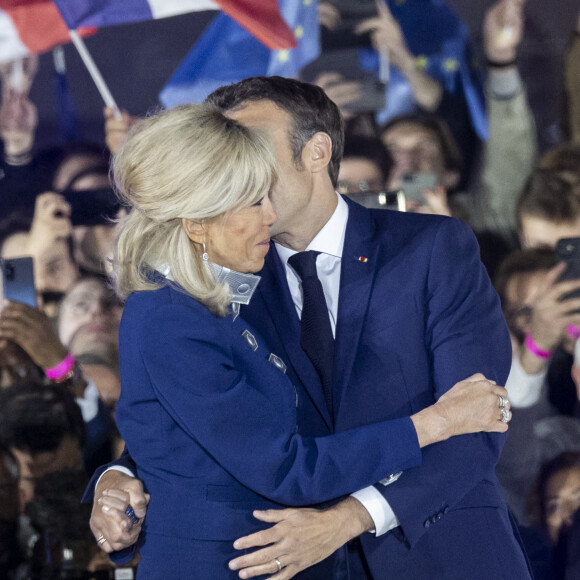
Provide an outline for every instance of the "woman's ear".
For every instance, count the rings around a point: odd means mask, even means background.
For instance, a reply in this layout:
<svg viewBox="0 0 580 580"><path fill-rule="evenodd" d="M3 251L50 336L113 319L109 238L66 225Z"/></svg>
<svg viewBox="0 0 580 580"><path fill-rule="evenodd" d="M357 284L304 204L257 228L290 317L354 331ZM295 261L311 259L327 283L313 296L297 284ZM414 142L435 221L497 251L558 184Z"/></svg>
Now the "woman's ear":
<svg viewBox="0 0 580 580"><path fill-rule="evenodd" d="M323 132L317 132L305 146L303 157L303 162L314 172L319 172L327 169L332 157L332 142L330 136Z"/></svg>
<svg viewBox="0 0 580 580"><path fill-rule="evenodd" d="M194 220L186 218L182 218L182 225L189 239L196 243L201 244L205 243L206 231L203 222L199 220Z"/></svg>

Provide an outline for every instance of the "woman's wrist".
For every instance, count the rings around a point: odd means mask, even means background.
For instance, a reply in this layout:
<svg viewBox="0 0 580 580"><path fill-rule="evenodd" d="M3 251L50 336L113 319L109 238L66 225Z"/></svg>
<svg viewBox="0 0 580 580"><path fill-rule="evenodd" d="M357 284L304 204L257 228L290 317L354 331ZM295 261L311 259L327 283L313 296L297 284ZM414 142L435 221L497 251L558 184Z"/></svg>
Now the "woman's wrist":
<svg viewBox="0 0 580 580"><path fill-rule="evenodd" d="M50 381L54 383L61 383L66 381L72 379L74 373L75 359L72 353L68 352L64 358L57 364L49 368L45 368L45 374Z"/></svg>
<svg viewBox="0 0 580 580"><path fill-rule="evenodd" d="M453 430L448 419L441 409L439 403L435 403L410 417L415 427L420 448L424 447L437 442L443 441L454 435Z"/></svg>

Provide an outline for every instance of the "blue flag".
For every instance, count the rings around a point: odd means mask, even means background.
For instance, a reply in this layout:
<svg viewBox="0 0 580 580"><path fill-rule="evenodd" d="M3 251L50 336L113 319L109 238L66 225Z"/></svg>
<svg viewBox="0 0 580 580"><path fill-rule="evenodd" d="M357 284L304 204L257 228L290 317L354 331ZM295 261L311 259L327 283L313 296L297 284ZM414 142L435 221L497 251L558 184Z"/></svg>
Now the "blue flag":
<svg viewBox="0 0 580 580"><path fill-rule="evenodd" d="M468 27L444 0L386 0L393 15L401 27L409 49L415 57L417 66L423 69L427 74L441 83L447 92L463 97L469 110L473 127L478 136L483 139L487 139L487 121L484 96L481 79L472 59ZM386 119L398 114L410 112L416 104L407 81L399 71L391 66L387 96L387 104ZM372 50L360 50L361 67L378 72L379 66L377 54Z"/></svg>
<svg viewBox="0 0 580 580"><path fill-rule="evenodd" d="M306 64L317 57L320 51L317 11L317 0L280 0L280 12L294 34L297 41L297 47L293 49L269 50L226 14L220 13L212 22L162 90L159 96L161 103L168 108L181 104L202 102L208 95L220 86L240 81L246 77L265 75L279 75L289 77L295 77L300 69Z"/></svg>

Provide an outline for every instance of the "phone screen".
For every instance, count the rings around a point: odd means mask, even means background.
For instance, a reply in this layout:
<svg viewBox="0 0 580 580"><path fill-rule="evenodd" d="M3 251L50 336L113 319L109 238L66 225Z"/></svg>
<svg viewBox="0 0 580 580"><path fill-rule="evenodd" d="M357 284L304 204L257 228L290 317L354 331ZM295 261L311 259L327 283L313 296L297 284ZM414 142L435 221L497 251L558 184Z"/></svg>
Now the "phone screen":
<svg viewBox="0 0 580 580"><path fill-rule="evenodd" d="M559 278L560 281L580 279L580 238L566 238L558 240L556 247L556 257L559 262L564 262L567 264L566 268ZM580 297L580 290L576 290L566 295L561 299L563 300Z"/></svg>
<svg viewBox="0 0 580 580"><path fill-rule="evenodd" d="M19 258L5 259L1 261L3 294L4 299L23 303L36 308L37 304L34 280L33 259L30 257L21 257Z"/></svg>
<svg viewBox="0 0 580 580"><path fill-rule="evenodd" d="M427 204L422 193L426 189L430 190L436 188L438 180L436 174L424 172L420 173L408 173L403 176L401 183L401 188L404 193L407 200L412 201L417 201L423 204Z"/></svg>

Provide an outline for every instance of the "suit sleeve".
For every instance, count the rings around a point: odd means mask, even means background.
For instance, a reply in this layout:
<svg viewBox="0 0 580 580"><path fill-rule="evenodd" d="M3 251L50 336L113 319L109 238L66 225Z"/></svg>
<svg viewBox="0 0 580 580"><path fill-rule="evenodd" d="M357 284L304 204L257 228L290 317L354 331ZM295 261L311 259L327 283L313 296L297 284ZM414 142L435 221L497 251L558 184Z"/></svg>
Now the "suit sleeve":
<svg viewBox="0 0 580 580"><path fill-rule="evenodd" d="M208 330L186 306L168 305L149 315L138 335L140 342L140 354L155 395L163 409L191 440L192 451L198 446L241 483L258 493L278 502L291 505L305 505L336 498L380 479L391 472L419 464L421 456L415 430L409 418L371 425L334 436L315 438L304 438L296 433L295 400L294 388L285 375L271 365L258 367L263 375L248 382L249 370L222 335L223 327ZM248 347L247 358L259 356ZM139 464L139 453L133 449L135 459Z"/></svg>
<svg viewBox="0 0 580 580"><path fill-rule="evenodd" d="M502 385L506 383L511 361L511 344L497 295L480 260L478 245L470 228L460 220L449 219L441 222L434 240L429 266L425 304L427 311L425 344L430 354L432 387L436 399L456 383L478 372ZM459 436L424 448L422 465L405 472L398 481L388 486L376 486L393 509L398 519L406 541L413 546L428 529L433 514L443 514L459 502L476 484L485 479L495 481L495 467L505 441L505 434L478 433Z"/></svg>

